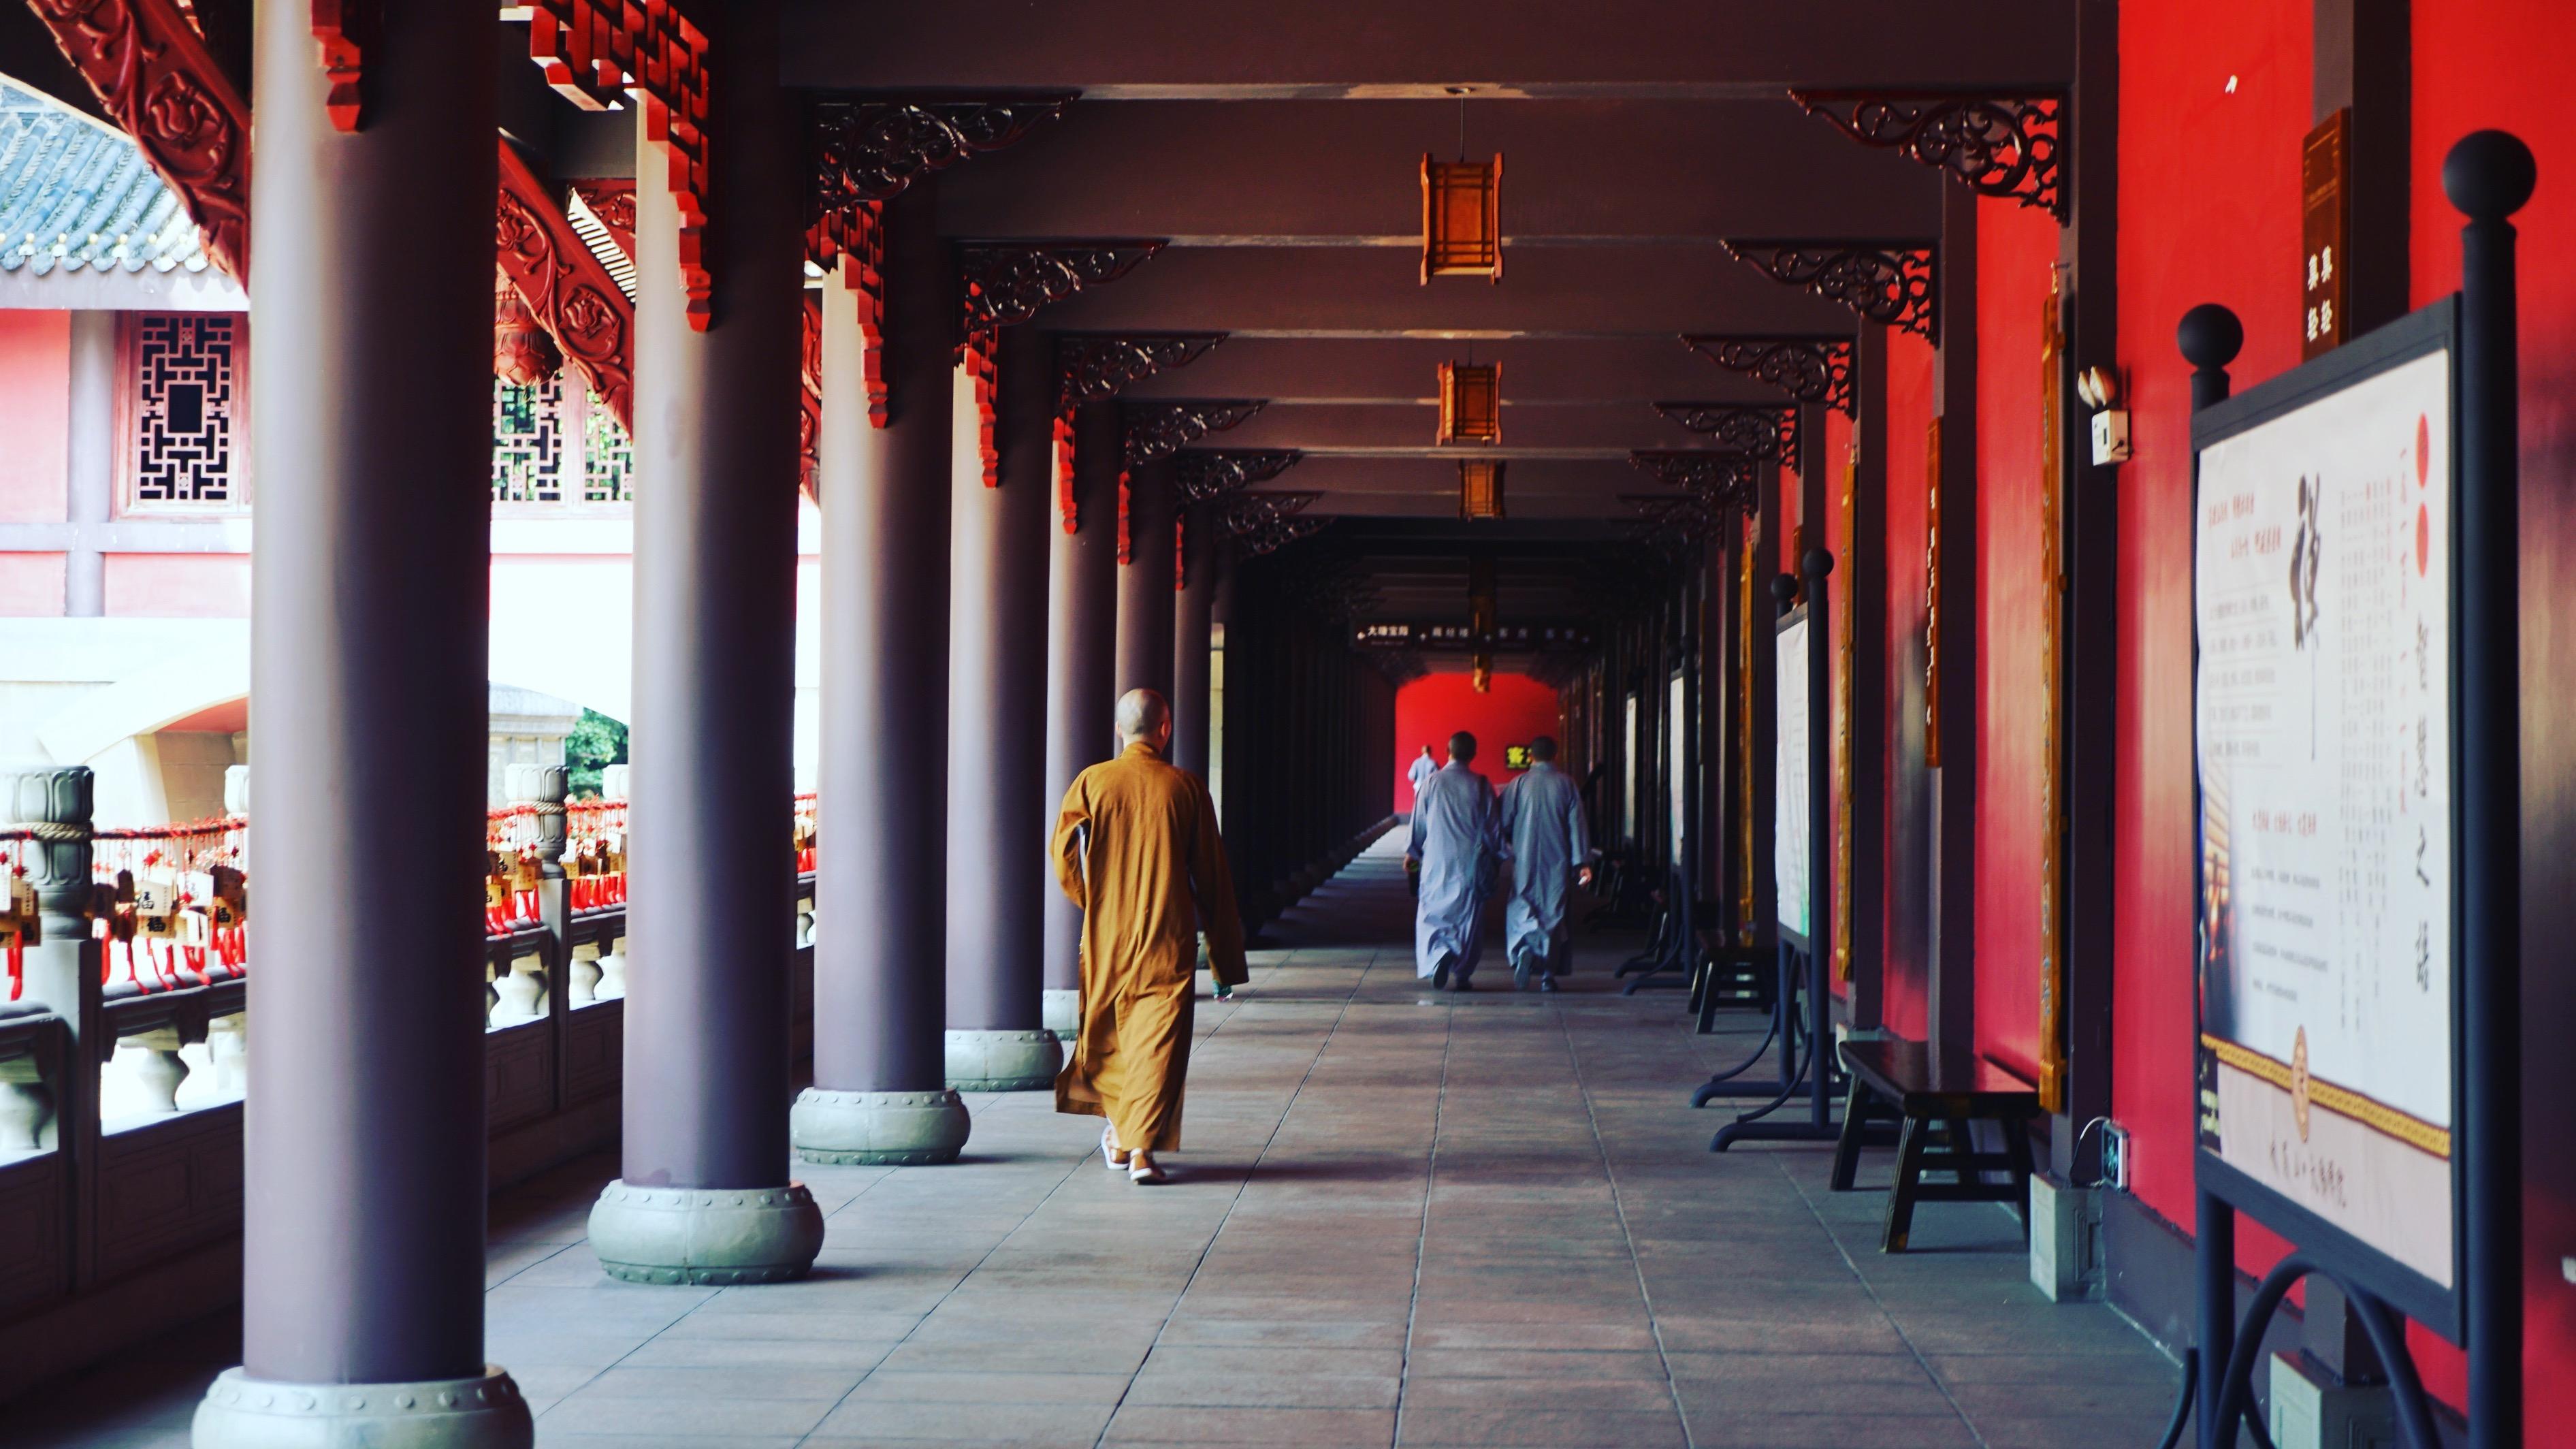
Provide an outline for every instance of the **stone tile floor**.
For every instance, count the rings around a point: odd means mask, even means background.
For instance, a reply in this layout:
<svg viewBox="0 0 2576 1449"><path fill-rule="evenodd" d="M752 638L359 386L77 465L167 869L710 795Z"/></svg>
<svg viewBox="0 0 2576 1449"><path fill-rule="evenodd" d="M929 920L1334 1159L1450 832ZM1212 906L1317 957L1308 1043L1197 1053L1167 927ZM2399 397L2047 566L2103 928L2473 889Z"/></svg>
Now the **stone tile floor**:
<svg viewBox="0 0 2576 1449"><path fill-rule="evenodd" d="M1570 992L1518 995L1492 960L1475 995L1432 994L1412 976L1408 905L1391 836L1278 924L1236 1003L1203 1002L1176 1183L1148 1191L1101 1170L1093 1120L1055 1116L1044 1093L972 1098L976 1133L962 1164L914 1169L801 1168L830 1216L824 1259L805 1283L721 1290L623 1285L604 1279L582 1242L586 1211L614 1161L584 1160L495 1199L488 1273L489 1347L539 1409L539 1443L564 1449L852 1449L864 1445L1622 1446L1772 1449L2109 1449L2154 1443L2178 1381L2174 1366L2104 1307L2049 1304L2031 1288L2015 1223L1995 1205L1926 1205L1906 1256L1876 1251L1881 1192L1827 1193L1823 1147L1704 1149L1723 1109L1688 1110L1690 1087L1759 1040L1738 1022L1714 1037L1692 1035L1671 992L1621 999L1606 978L1619 943L1587 941ZM230 1323L210 1323L0 1412L0 1443L178 1449L202 1385L239 1351Z"/></svg>

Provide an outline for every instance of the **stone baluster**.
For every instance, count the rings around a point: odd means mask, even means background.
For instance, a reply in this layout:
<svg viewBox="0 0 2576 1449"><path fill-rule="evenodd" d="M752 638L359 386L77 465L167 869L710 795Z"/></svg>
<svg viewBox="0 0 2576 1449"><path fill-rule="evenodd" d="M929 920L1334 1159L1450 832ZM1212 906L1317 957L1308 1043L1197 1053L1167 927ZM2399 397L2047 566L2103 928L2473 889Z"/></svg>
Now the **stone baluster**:
<svg viewBox="0 0 2576 1449"><path fill-rule="evenodd" d="M175 1115L180 1109L178 1097L192 1070L182 1058L183 1036L175 1026L163 1026L119 1038L109 1068L117 1078L117 1088L102 1088L102 1101L115 1117Z"/></svg>
<svg viewBox="0 0 2576 1449"><path fill-rule="evenodd" d="M538 917L548 937L541 956L511 961L512 974L528 976L537 988L525 1004L528 1015L519 1019L532 1020L548 1015L560 983L570 971L569 883L562 864L568 842L568 768L562 765L512 764L505 768L505 793L511 804L534 810L535 850L539 866Z"/></svg>
<svg viewBox="0 0 2576 1449"><path fill-rule="evenodd" d="M64 1212L90 1199L96 1176L100 1074L87 1066L102 1059L101 948L91 935L93 776L88 766L25 765L0 768L0 823L28 830L35 838L23 857L38 903L40 941L24 950L22 1005L48 1007L67 1025L69 1038L52 1084L53 1144L63 1155ZM86 1281L94 1271L94 1249L84 1240L76 1247L75 1282Z"/></svg>

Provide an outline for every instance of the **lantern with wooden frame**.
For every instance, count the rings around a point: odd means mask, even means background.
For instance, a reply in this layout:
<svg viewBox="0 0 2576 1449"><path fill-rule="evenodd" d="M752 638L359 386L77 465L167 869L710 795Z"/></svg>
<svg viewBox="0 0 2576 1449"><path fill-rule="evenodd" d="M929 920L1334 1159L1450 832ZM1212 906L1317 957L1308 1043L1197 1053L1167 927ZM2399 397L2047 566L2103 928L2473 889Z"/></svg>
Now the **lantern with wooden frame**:
<svg viewBox="0 0 2576 1449"><path fill-rule="evenodd" d="M1465 519L1499 519L1505 516L1504 485L1505 463L1501 460L1462 460L1459 464L1460 492L1460 518Z"/></svg>
<svg viewBox="0 0 2576 1449"><path fill-rule="evenodd" d="M1421 281L1426 285L1433 276L1484 276L1496 284L1502 279L1503 266L1499 230L1498 196L1503 157L1497 152L1489 162L1440 162L1426 152L1422 160L1423 234Z"/></svg>
<svg viewBox="0 0 2576 1449"><path fill-rule="evenodd" d="M1499 362L1487 364L1444 362L1438 367L1439 415L1436 445L1500 443L1499 415Z"/></svg>

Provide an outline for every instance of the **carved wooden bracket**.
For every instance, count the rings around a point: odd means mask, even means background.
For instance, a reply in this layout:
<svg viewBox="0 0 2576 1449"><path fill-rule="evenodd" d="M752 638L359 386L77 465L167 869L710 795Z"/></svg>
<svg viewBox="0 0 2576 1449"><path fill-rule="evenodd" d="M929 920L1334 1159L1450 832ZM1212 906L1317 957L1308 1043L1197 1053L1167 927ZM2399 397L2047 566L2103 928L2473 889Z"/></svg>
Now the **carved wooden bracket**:
<svg viewBox="0 0 2576 1449"><path fill-rule="evenodd" d="M1212 432L1228 431L1262 410L1267 400L1175 400L1127 404L1122 415L1122 467L1119 484L1117 553L1120 564L1133 562L1129 520L1133 471L1145 464L1168 456Z"/></svg>
<svg viewBox="0 0 2576 1449"><path fill-rule="evenodd" d="M377 0L310 0L310 27L319 47L329 86L325 108L335 130L352 133L360 129L363 48L374 39Z"/></svg>
<svg viewBox="0 0 2576 1449"><path fill-rule="evenodd" d="M604 178L572 182L571 189L631 263L635 257L637 217L633 181L624 179Z"/></svg>
<svg viewBox="0 0 2576 1449"><path fill-rule="evenodd" d="M1718 448L1778 459L1782 465L1794 469L1799 466L1801 444L1798 408L1792 405L1689 402L1656 402L1657 412L1690 432L1713 439Z"/></svg>
<svg viewBox="0 0 2576 1449"><path fill-rule="evenodd" d="M1635 542L1663 547L1696 545L1722 526L1727 515L1724 507L1694 493L1677 494L1621 495L1621 501L1635 509L1643 520L1632 536Z"/></svg>
<svg viewBox="0 0 2576 1449"><path fill-rule="evenodd" d="M1779 281L1843 304L1866 319L1912 331L1938 345L1937 245L1929 241L1869 242L1791 239L1729 240L1722 243L1732 255Z"/></svg>
<svg viewBox="0 0 2576 1449"><path fill-rule="evenodd" d="M1291 542L1307 537L1323 529L1330 520L1296 517L1323 496L1317 491L1269 491L1238 494L1224 504L1218 520L1241 553L1251 558L1266 555Z"/></svg>
<svg viewBox="0 0 2576 1449"><path fill-rule="evenodd" d="M249 103L173 0L27 0L66 57L88 83L108 116L136 143L147 162L178 197L203 234L207 251L228 276L248 284L251 133Z"/></svg>
<svg viewBox="0 0 2576 1449"><path fill-rule="evenodd" d="M1183 504L1206 502L1276 478L1303 458L1301 450L1239 450L1185 449L1175 454L1174 489Z"/></svg>
<svg viewBox="0 0 2576 1449"><path fill-rule="evenodd" d="M1631 464L1713 507L1749 510L1757 505L1759 472L1765 467L1776 466L1776 458L1744 452L1713 450L1637 450L1630 453Z"/></svg>
<svg viewBox="0 0 2576 1449"><path fill-rule="evenodd" d="M1801 106L1867 146L1895 150L1924 165L1937 167L1983 196L2014 199L2050 211L2062 225L2069 219L2069 191L2064 166L2070 155L2063 147L2065 94L2046 90L1997 95L1934 91L1793 90L1790 94Z"/></svg>
<svg viewBox="0 0 2576 1449"><path fill-rule="evenodd" d="M1727 369L1779 388L1797 401L1840 408L1848 416L1857 416L1857 389L1853 370L1854 342L1849 338L1684 335L1683 343Z"/></svg>
<svg viewBox="0 0 2576 1449"><path fill-rule="evenodd" d="M998 390L995 366L999 328L1028 322L1045 306L1091 287L1118 280L1168 244L1161 238L1054 243L970 242L958 246L965 338L961 356L975 384L984 481L987 487L998 486Z"/></svg>
<svg viewBox="0 0 2576 1449"><path fill-rule="evenodd" d="M506 139L497 141L500 183L496 207L496 261L543 330L630 432L632 428L633 309L622 290L576 233L553 196Z"/></svg>
<svg viewBox="0 0 2576 1449"><path fill-rule="evenodd" d="M800 311L801 345L799 441L801 461L800 475L805 493L819 501L819 436L822 402L822 360L820 296L815 290L804 291Z"/></svg>
<svg viewBox="0 0 2576 1449"><path fill-rule="evenodd" d="M1065 533L1078 531L1078 503L1074 489L1073 409L1084 403L1105 401L1118 395L1126 387L1166 371L1189 365L1225 339L1225 333L1190 333L1182 334L1061 334L1057 337L1058 409L1055 427L1059 512Z"/></svg>
<svg viewBox="0 0 2576 1449"><path fill-rule="evenodd" d="M882 202L901 194L914 180L979 154L1011 146L1042 124L1058 117L1076 92L1003 100L821 99L811 107L808 130L815 171L813 201L817 216L864 202Z"/></svg>
<svg viewBox="0 0 2576 1449"><path fill-rule="evenodd" d="M702 331L710 325L713 280L702 255L710 181L707 137L709 72L707 39L670 0L532 0L529 46L531 58L540 64L551 87L579 107L594 111L617 109L630 95L641 103L646 138L662 147L667 160L667 181L680 213L678 253L691 328Z"/></svg>

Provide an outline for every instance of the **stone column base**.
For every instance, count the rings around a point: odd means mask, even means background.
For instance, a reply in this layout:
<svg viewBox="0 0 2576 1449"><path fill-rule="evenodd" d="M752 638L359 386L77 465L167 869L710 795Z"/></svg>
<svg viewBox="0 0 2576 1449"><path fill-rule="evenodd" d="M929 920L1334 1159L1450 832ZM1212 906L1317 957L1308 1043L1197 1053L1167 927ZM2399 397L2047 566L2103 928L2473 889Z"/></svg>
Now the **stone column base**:
<svg viewBox="0 0 2576 1449"><path fill-rule="evenodd" d="M1063 1051L1053 1031L966 1030L949 1029L945 1040L945 1073L949 1087L963 1091L1027 1091L1051 1088L1063 1062Z"/></svg>
<svg viewBox="0 0 2576 1449"><path fill-rule="evenodd" d="M955 1091L885 1092L843 1091L812 1087L802 1091L791 1109L791 1142L804 1161L835 1165L922 1165L954 1162L970 1136L971 1116Z"/></svg>
<svg viewBox="0 0 2576 1449"><path fill-rule="evenodd" d="M1079 1030L1080 993L1078 989L1047 989L1042 994L1042 1024L1055 1034L1068 1055Z"/></svg>
<svg viewBox="0 0 2576 1449"><path fill-rule="evenodd" d="M822 1216L809 1191L798 1182L762 1188L718 1189L635 1187L618 1180L607 1185L589 1217L589 1239L604 1272L623 1281L656 1284L728 1285L792 1280L806 1276L823 1242Z"/></svg>
<svg viewBox="0 0 2576 1449"><path fill-rule="evenodd" d="M194 1449L530 1449L534 1442L532 1416L516 1385L501 1368L487 1365L483 1375L471 1378L398 1383L298 1384L252 1379L239 1366L221 1372L195 1411L191 1439Z"/></svg>

